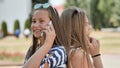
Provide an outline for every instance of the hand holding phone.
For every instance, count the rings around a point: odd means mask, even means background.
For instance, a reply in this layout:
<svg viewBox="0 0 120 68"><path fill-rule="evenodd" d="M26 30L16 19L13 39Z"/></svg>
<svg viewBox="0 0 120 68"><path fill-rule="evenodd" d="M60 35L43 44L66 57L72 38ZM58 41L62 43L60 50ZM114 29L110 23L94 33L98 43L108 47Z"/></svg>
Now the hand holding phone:
<svg viewBox="0 0 120 68"><path fill-rule="evenodd" d="M51 24L52 26L52 21L48 21L50 22L45 26L46 29L50 29ZM44 33L43 31L41 34L41 38L44 34Z"/></svg>
<svg viewBox="0 0 120 68"><path fill-rule="evenodd" d="M44 30L43 31L43 36L41 37L43 37L45 41L43 42L49 44L51 47L55 39L56 35L54 27L52 24L52 21L50 21L46 26Z"/></svg>

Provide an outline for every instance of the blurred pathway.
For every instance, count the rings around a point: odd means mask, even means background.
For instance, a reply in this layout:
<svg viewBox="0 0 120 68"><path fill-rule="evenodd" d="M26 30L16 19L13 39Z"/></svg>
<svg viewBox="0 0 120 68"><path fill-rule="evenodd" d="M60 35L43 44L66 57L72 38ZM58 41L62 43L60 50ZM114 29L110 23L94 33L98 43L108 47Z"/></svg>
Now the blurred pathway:
<svg viewBox="0 0 120 68"><path fill-rule="evenodd" d="M102 59L104 67L105 68L120 68L120 54L104 54L103 56L102 54Z"/></svg>

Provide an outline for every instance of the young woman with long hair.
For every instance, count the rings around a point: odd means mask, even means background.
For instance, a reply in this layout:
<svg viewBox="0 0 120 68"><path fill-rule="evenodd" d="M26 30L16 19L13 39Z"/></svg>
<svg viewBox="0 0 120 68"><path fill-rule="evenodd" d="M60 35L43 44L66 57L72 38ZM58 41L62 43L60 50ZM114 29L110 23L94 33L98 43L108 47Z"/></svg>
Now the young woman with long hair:
<svg viewBox="0 0 120 68"><path fill-rule="evenodd" d="M103 68L102 62L101 61L99 49L99 42L95 39L90 38L89 35L89 26L87 17L83 10L81 10L75 7L70 7L72 8L69 8L63 11L62 15L61 15L62 31L63 31L62 34L62 45L64 45L67 51L68 59L68 61L67 59L68 64L67 68Z"/></svg>

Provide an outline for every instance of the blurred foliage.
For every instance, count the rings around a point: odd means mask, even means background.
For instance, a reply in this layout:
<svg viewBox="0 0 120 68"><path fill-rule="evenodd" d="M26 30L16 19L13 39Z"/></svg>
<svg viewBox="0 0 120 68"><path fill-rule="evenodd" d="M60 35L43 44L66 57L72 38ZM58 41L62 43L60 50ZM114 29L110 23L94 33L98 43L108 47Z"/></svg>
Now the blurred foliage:
<svg viewBox="0 0 120 68"><path fill-rule="evenodd" d="M81 0L66 0L67 2L66 3L68 4L64 5L67 7L72 6L74 6L82 8L87 9L89 0L83 0L85 1Z"/></svg>
<svg viewBox="0 0 120 68"><path fill-rule="evenodd" d="M20 31L20 27L19 20L15 20L14 25L14 34L16 30L19 29Z"/></svg>
<svg viewBox="0 0 120 68"><path fill-rule="evenodd" d="M120 26L120 0L115 0L115 7L111 10L113 11L111 19L110 18L111 23L112 23L116 26Z"/></svg>
<svg viewBox="0 0 120 68"><path fill-rule="evenodd" d="M98 29L110 27L116 27L120 26L120 0L83 0L85 1L81 0L65 0L67 1L65 7L68 8L70 6L75 6L80 8L86 10L86 14L87 14L90 21L95 29Z"/></svg>
<svg viewBox="0 0 120 68"><path fill-rule="evenodd" d="M2 22L2 29L4 38L6 35L7 37L8 32L7 29L7 25L5 21Z"/></svg>
<svg viewBox="0 0 120 68"><path fill-rule="evenodd" d="M98 29L99 29L103 26L101 25L102 21L101 23L102 14L98 8L98 3L99 5L100 0L92 0L90 3L91 16L91 17L93 28Z"/></svg>
<svg viewBox="0 0 120 68"><path fill-rule="evenodd" d="M112 15L114 12L113 10L115 6L115 1L113 0L100 0L99 2L98 9L100 10L102 17L100 18L104 20L101 21L102 27L108 27L113 26L109 23L111 23L110 21L110 17L111 19Z"/></svg>
<svg viewBox="0 0 120 68"><path fill-rule="evenodd" d="M25 21L25 24L24 29L28 29L27 28L31 30L31 22L29 18Z"/></svg>

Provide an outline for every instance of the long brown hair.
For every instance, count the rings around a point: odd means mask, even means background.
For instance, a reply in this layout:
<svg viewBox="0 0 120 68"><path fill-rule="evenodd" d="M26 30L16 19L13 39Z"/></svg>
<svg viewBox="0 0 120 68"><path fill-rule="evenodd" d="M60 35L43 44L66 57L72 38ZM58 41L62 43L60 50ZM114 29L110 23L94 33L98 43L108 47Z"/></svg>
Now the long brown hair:
<svg viewBox="0 0 120 68"><path fill-rule="evenodd" d="M51 6L47 7L49 8L42 8L36 9L39 10L47 10L49 14L50 20L51 20L55 30L56 35L55 42L54 40L53 46L56 45L62 45L60 43L62 42L58 39L61 38L61 28L60 30L61 27L60 20L57 10ZM31 47L31 50L27 56L28 58L26 59L29 59L35 52L38 45L38 39L34 37L34 36L33 34L33 40L32 38L33 42L33 43ZM37 11L35 10L33 10L33 12L34 14L34 11Z"/></svg>
<svg viewBox="0 0 120 68"><path fill-rule="evenodd" d="M62 34L63 32L62 39L62 45L64 45L67 51L67 55L69 53L70 49L71 46L75 48L81 47L85 52L84 52L87 57L88 64L89 68L93 68L92 67L90 59L88 50L87 45L86 39L85 36L85 23L84 25L85 21L84 23L85 18L85 14L84 11L81 10L75 7L70 7L72 8L69 8L63 11L62 15L61 16L61 21L63 30L61 31L63 31ZM68 56L68 65L70 60L69 58L69 55ZM72 54L70 56L71 57L74 55Z"/></svg>

